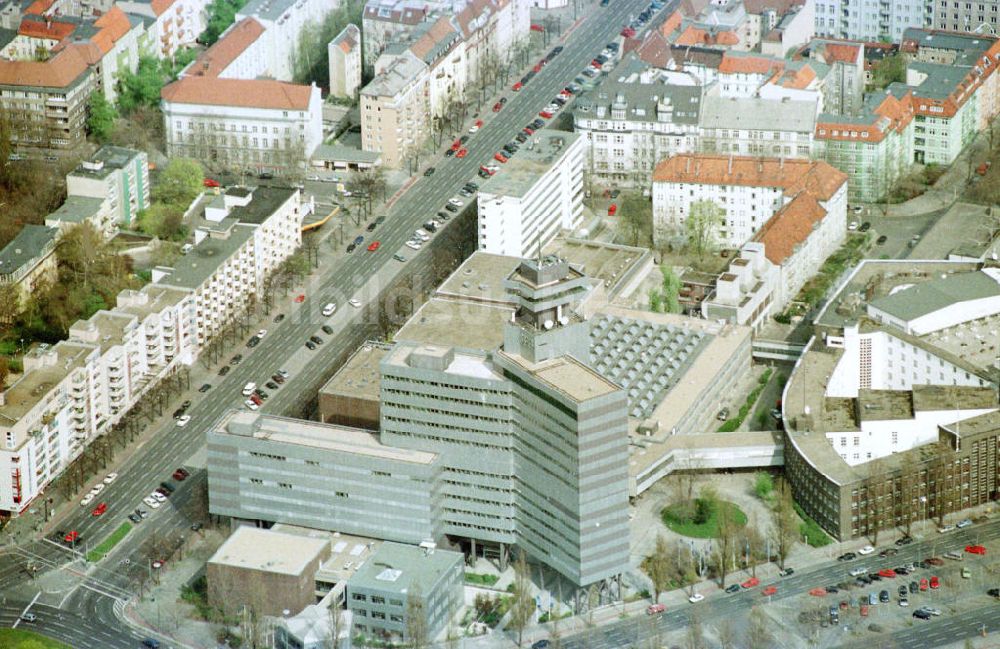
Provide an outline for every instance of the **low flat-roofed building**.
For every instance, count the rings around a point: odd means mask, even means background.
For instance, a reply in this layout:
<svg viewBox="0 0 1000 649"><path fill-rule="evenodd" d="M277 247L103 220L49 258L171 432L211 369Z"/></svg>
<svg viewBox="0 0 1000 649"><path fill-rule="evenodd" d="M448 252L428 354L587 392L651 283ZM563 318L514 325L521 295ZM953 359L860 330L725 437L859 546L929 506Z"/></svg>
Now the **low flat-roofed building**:
<svg viewBox="0 0 1000 649"><path fill-rule="evenodd" d="M111 238L117 230L109 202L106 198L69 195L63 203L54 211L46 216L45 225L63 230L82 223L88 223L105 238Z"/></svg>
<svg viewBox="0 0 1000 649"><path fill-rule="evenodd" d="M973 272L948 275L909 286L902 285L888 295L871 301L867 308L868 315L875 320L914 335L924 335L963 323L1000 314L1000 268L984 268Z"/></svg>
<svg viewBox="0 0 1000 649"><path fill-rule="evenodd" d="M462 605L462 586L464 578L464 562L462 553L434 548L434 544L423 544L419 547L388 542L381 545L371 558L350 579L347 586L347 605L354 617L354 630L367 637L409 641L407 617L412 607L408 607L408 599L418 598L426 617L427 639L437 638L447 629L452 618Z"/></svg>
<svg viewBox="0 0 1000 649"><path fill-rule="evenodd" d="M315 603L315 577L320 565L330 557L330 543L328 538L314 538L244 525L237 527L206 564L209 604L228 615L236 615L246 604L257 615L281 616L285 610L297 613L307 606Z"/></svg>

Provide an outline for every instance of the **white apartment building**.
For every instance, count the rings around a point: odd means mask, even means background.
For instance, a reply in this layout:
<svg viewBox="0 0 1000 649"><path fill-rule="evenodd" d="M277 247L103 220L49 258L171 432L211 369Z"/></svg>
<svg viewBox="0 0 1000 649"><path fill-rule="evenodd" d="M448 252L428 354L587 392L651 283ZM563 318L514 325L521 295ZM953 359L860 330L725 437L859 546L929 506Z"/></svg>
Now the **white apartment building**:
<svg viewBox="0 0 1000 649"><path fill-rule="evenodd" d="M394 41L405 41L410 33L429 16L432 11L449 5L451 3L440 1L426 2L419 0L368 0L365 5L362 18L363 65L366 70L373 71L375 62L388 44Z"/></svg>
<svg viewBox="0 0 1000 649"><path fill-rule="evenodd" d="M194 44L197 38L204 30L207 25L207 10L210 0L120 0L115 4L125 13L139 17L146 23L152 22L145 30L153 35L154 54L157 58L166 59L172 58L181 46Z"/></svg>
<svg viewBox="0 0 1000 649"><path fill-rule="evenodd" d="M338 3L330 2L326 0L251 0L237 13L236 22L251 17L257 20L264 29L262 37L264 54L269 77L281 81L293 81L293 56L298 47L303 30L311 24L321 24L327 15L338 7Z"/></svg>
<svg viewBox="0 0 1000 649"><path fill-rule="evenodd" d="M168 157L191 157L234 169L248 169L256 171L303 167L322 140L322 102L319 88L268 80L227 79L193 76L181 78L161 90Z"/></svg>
<svg viewBox="0 0 1000 649"><path fill-rule="evenodd" d="M349 23L328 45L328 58L330 86L330 94L336 97L345 98L354 98L360 88L362 67L361 50L361 33L357 26Z"/></svg>
<svg viewBox="0 0 1000 649"><path fill-rule="evenodd" d="M428 123L430 92L429 74L427 65L408 50L404 54L394 58L387 68L379 74L360 91L360 108L363 150L381 153L383 165L389 168L399 168L428 135L429 131Z"/></svg>
<svg viewBox="0 0 1000 649"><path fill-rule="evenodd" d="M809 158L812 154L814 132L818 110L817 102L786 99L775 100L756 97L742 98L738 97L729 98L720 96L713 87L713 91L706 92L702 102L699 151L708 153L795 158Z"/></svg>
<svg viewBox="0 0 1000 649"><path fill-rule="evenodd" d="M53 346L40 345L24 356L24 373L0 394L0 511L13 515L23 512L45 488L93 439L108 430L158 382L178 364L193 364L206 340L260 287L265 275L295 251L301 241L302 202L298 190L283 188L232 189L215 199L195 225L195 247L189 254L179 257L173 268L155 268L152 285L120 293L114 310L104 310L71 326L68 339Z"/></svg>
<svg viewBox="0 0 1000 649"><path fill-rule="evenodd" d="M259 21L251 17L233 24L214 44L204 51L190 64L180 72L179 77L195 76L234 79L253 79L271 76L268 67L269 56L267 52L268 40L264 38L265 28Z"/></svg>
<svg viewBox="0 0 1000 649"><path fill-rule="evenodd" d="M817 34L861 41L873 41L884 40L899 43L906 28L931 26L935 2L917 2L913 0L902 2L893 2L885 0L816 0L815 13L815 30Z"/></svg>
<svg viewBox="0 0 1000 649"><path fill-rule="evenodd" d="M137 217L139 212L150 207L150 192L148 158L146 152L108 145L104 145L88 160L83 161L77 168L66 176L68 195L106 200L114 226L130 226Z"/></svg>
<svg viewBox="0 0 1000 649"><path fill-rule="evenodd" d="M717 244L729 248L740 248L766 227L777 214L785 214L785 224L773 233L785 239L766 238L762 241L771 248L782 247L781 260L791 254L789 247L802 245L801 224L794 230L787 213L801 211L806 218L827 222L824 215L817 215L817 210L834 215L828 222L846 221L846 175L823 162L701 154L682 154L660 163L653 174L653 204L654 238L661 239L673 231L683 231L693 203L709 200L722 210L722 217L714 232ZM779 251L770 249L769 256ZM834 240L843 238L843 233Z"/></svg>
<svg viewBox="0 0 1000 649"><path fill-rule="evenodd" d="M521 257L534 257L562 230L570 230L579 226L582 220L583 174L585 151L585 139L577 134L541 129L498 171L481 186L478 196L478 241L480 250L493 254Z"/></svg>
<svg viewBox="0 0 1000 649"><path fill-rule="evenodd" d="M593 179L600 183L627 186L648 187L653 169L658 162L673 155L697 150L702 87L693 83L677 85L643 75L633 75L626 81L608 81L577 99L574 105L574 131L584 137L586 150L586 166Z"/></svg>

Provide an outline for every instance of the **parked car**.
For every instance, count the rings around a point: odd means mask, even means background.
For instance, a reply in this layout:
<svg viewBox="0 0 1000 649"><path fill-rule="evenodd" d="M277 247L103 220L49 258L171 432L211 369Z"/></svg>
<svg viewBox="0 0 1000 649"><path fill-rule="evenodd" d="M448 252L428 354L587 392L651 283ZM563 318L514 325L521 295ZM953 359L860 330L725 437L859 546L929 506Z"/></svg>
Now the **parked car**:
<svg viewBox="0 0 1000 649"><path fill-rule="evenodd" d="M666 609L666 605L658 603L648 606L646 611L648 615L651 615L663 613Z"/></svg>

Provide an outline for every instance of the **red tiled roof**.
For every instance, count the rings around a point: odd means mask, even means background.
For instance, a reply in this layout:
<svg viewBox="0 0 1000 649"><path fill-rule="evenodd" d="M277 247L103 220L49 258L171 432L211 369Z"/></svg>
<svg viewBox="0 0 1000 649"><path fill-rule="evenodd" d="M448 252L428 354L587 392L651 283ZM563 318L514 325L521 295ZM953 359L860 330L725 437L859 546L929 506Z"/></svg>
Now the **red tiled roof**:
<svg viewBox="0 0 1000 649"><path fill-rule="evenodd" d="M794 254L796 247L804 243L827 214L826 210L813 195L807 192L801 192L771 216L759 231L754 235L753 240L764 244L766 258L778 266Z"/></svg>
<svg viewBox="0 0 1000 649"><path fill-rule="evenodd" d="M24 11L24 15L44 15L52 6L55 2L55 0L34 0Z"/></svg>
<svg viewBox="0 0 1000 649"><path fill-rule="evenodd" d="M715 32L710 32L690 25L680 34L674 42L678 45L739 45L739 37L735 32L727 30L722 30Z"/></svg>
<svg viewBox="0 0 1000 649"><path fill-rule="evenodd" d="M784 69L784 65L782 61L766 57L750 56L737 56L726 53L723 56L722 62L719 67L719 74L734 74L738 73L747 74L770 74L776 72L780 72Z"/></svg>
<svg viewBox="0 0 1000 649"><path fill-rule="evenodd" d="M94 24L99 30L91 39L100 49L105 54L110 52L116 42L130 31L131 25L127 16L119 7L113 6L108 12L96 20Z"/></svg>
<svg viewBox="0 0 1000 649"><path fill-rule="evenodd" d="M678 10L673 11L657 29L652 31L657 32L664 36L669 36L680 28L683 18L683 14Z"/></svg>
<svg viewBox="0 0 1000 649"><path fill-rule="evenodd" d="M835 62L840 62L853 65L857 63L859 54L864 49L860 44L834 43L826 43L824 48L825 52L824 58L826 63L831 64Z"/></svg>
<svg viewBox="0 0 1000 649"><path fill-rule="evenodd" d="M774 81L776 84L786 88L799 89L806 89L817 76L814 70L808 65L804 65L796 70L792 69L786 70L782 73L775 76Z"/></svg>
<svg viewBox="0 0 1000 649"><path fill-rule="evenodd" d="M782 16L788 13L793 7L804 4L803 0L744 0L744 6L747 14L755 15L759 15L768 9L774 10L778 16Z"/></svg>
<svg viewBox="0 0 1000 649"><path fill-rule="evenodd" d="M191 76L218 77L232 62L264 33L264 28L255 18L247 17L234 26L214 44L202 53L196 60L189 69Z"/></svg>
<svg viewBox="0 0 1000 649"><path fill-rule="evenodd" d="M76 28L76 24L54 21L38 20L31 18L23 18L18 29L18 34L29 38L46 39L60 41L71 35Z"/></svg>
<svg viewBox="0 0 1000 649"><path fill-rule="evenodd" d="M672 57L669 44L664 36L657 31L654 30L647 33L643 40L635 50L640 60L656 68L666 69Z"/></svg>
<svg viewBox="0 0 1000 649"><path fill-rule="evenodd" d="M70 85L88 70L88 63L81 49L75 45L64 48L47 61L43 62L27 61L0 61L0 85L41 87L64 88Z"/></svg>
<svg viewBox="0 0 1000 649"><path fill-rule="evenodd" d="M152 0L150 5L154 13L157 17L161 15L165 12L174 4L175 0Z"/></svg>
<svg viewBox="0 0 1000 649"><path fill-rule="evenodd" d="M312 93L312 86L294 84L271 80L261 80L229 79L192 76L183 78L164 87L161 92L161 98L169 102L188 104L195 104L260 108L282 110L304 110L308 109Z"/></svg>
<svg viewBox="0 0 1000 649"><path fill-rule="evenodd" d="M425 60L427 56L439 42L446 40L449 36L458 35L451 24L450 17L444 16L440 16L432 25L421 37L411 44L410 49L419 59Z"/></svg>

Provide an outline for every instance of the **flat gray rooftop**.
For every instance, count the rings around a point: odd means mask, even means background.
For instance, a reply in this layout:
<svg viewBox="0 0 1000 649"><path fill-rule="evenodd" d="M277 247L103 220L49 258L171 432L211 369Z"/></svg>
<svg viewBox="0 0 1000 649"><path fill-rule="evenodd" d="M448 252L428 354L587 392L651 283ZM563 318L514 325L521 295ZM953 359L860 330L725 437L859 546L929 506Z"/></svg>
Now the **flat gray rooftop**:
<svg viewBox="0 0 1000 649"><path fill-rule="evenodd" d="M439 298L467 300L502 305L513 305L513 301L504 289L503 281L519 264L521 260L516 257L499 255L476 251L457 268L438 288L434 295Z"/></svg>
<svg viewBox="0 0 1000 649"><path fill-rule="evenodd" d="M209 236L204 239L187 254L177 258L172 267L172 272L157 283L183 288L196 289L209 279L219 266L237 252L254 234L254 228L248 226L232 223L226 237Z"/></svg>
<svg viewBox="0 0 1000 649"><path fill-rule="evenodd" d="M432 588L446 571L453 570L456 562L461 563L463 554L456 552L438 549L431 553L427 553L419 547L390 542L384 542L373 555L349 580L348 587L352 588L399 593L403 596L413 585L418 585L424 594L430 594Z"/></svg>
<svg viewBox="0 0 1000 649"><path fill-rule="evenodd" d="M503 324L510 320L513 308L466 301L447 300L435 297L425 303L394 336L396 340L456 347L460 349L491 350L500 345L503 339Z"/></svg>
<svg viewBox="0 0 1000 649"><path fill-rule="evenodd" d="M140 155L139 151L111 145L104 145L94 153L88 161L84 161L74 169L70 175L94 178L104 178L114 171L122 169L136 157Z"/></svg>
<svg viewBox="0 0 1000 649"><path fill-rule="evenodd" d="M380 376L379 367L382 360L391 348L387 345L367 342L356 350L348 360L329 380L320 390L320 394L336 394L376 400L380 399Z"/></svg>
<svg viewBox="0 0 1000 649"><path fill-rule="evenodd" d="M300 575L309 563L322 553L330 543L328 538L317 538L242 525L236 528L207 563L251 570L289 575Z"/></svg>
<svg viewBox="0 0 1000 649"><path fill-rule="evenodd" d="M558 131L544 128L535 132L527 143L521 146L515 155L506 163L502 165L499 171L484 182L480 189L480 194L499 196L522 197L532 188L539 178L559 162L567 149L581 136L571 132Z"/></svg>
<svg viewBox="0 0 1000 649"><path fill-rule="evenodd" d="M45 220L54 222L56 221L68 223L81 223L93 217L99 213L104 201L102 198L68 195L62 205L61 205L47 216Z"/></svg>
<svg viewBox="0 0 1000 649"><path fill-rule="evenodd" d="M51 245L57 235L57 229L40 225L28 224L23 226L13 240L0 251L0 275L14 273L31 260L39 256L42 251Z"/></svg>

